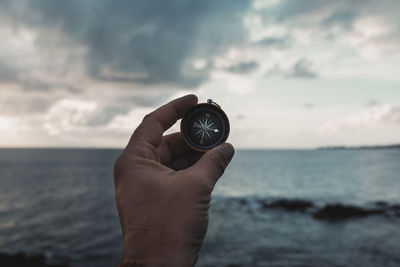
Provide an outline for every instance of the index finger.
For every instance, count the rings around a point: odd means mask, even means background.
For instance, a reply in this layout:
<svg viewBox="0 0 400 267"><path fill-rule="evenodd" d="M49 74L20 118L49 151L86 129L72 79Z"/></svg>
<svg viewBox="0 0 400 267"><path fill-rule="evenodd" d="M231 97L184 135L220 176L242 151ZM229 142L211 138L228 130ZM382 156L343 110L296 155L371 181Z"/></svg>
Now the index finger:
<svg viewBox="0 0 400 267"><path fill-rule="evenodd" d="M161 142L164 131L168 129L179 119L183 117L190 108L197 104L197 96L190 94L174 100L162 106L149 114L145 116L142 122L135 131L132 136L128 144L127 149L135 143L138 144L149 144L157 148Z"/></svg>

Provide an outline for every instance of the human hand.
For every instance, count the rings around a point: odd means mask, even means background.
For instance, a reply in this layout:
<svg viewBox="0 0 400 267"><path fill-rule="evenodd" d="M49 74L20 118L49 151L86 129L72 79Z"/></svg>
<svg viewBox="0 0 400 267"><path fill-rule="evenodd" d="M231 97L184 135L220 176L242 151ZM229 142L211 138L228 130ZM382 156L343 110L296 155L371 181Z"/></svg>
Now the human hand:
<svg viewBox="0 0 400 267"><path fill-rule="evenodd" d="M123 234L123 261L120 266L192 266L196 263L208 225L208 213L213 187L226 168L234 154L234 149L232 145L227 143L220 145L205 153L196 152L187 145L179 132L163 136L163 132L172 126L176 121L184 116L187 111L197 103L197 97L193 95L189 95L176 99L147 115L134 132L127 146L115 162L114 171L115 192L117 207Z"/></svg>

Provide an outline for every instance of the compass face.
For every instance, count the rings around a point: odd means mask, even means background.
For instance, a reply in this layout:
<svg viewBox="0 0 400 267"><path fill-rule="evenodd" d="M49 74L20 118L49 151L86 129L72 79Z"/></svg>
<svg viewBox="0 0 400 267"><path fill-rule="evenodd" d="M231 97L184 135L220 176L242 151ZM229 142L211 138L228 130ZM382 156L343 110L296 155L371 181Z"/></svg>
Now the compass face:
<svg viewBox="0 0 400 267"><path fill-rule="evenodd" d="M181 131L186 142L192 147L197 150L203 151L208 150L220 144L225 142L228 137L230 128L229 125L229 121L225 113L220 108L213 104L204 103L197 105L188 112L182 120L181 125Z"/></svg>

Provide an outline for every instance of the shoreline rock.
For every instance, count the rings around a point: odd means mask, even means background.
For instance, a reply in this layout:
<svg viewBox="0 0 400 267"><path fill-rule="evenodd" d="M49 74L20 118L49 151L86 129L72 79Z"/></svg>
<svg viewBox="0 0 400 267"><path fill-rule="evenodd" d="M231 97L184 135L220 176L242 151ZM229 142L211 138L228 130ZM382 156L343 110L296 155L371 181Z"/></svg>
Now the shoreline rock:
<svg viewBox="0 0 400 267"><path fill-rule="evenodd" d="M262 206L264 209L273 208L279 208L283 209L287 211L296 212L304 212L308 209L314 207L314 205L312 202L304 200L299 200L293 199L295 200L291 200L281 199L283 200L278 200L270 202L262 202Z"/></svg>
<svg viewBox="0 0 400 267"><path fill-rule="evenodd" d="M312 214L313 218L320 220L325 220L336 221L357 218L361 218L366 217L372 215L380 215L385 214L385 210L380 208L372 209L365 209L355 206L350 205L334 204L329 204L324 207L313 213Z"/></svg>

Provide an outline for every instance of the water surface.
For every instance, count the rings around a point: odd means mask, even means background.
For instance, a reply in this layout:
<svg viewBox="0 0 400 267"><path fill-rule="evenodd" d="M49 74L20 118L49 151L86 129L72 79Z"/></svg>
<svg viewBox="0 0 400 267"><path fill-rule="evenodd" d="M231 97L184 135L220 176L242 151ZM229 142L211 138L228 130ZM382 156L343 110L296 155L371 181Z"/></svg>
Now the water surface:
<svg viewBox="0 0 400 267"><path fill-rule="evenodd" d="M214 190L208 232L197 266L228 266L234 264L238 266L400 266L400 217L390 208L400 204L400 150L396 149L381 150L239 150ZM113 195L112 164L120 151L95 149L52 149L4 150L0 151L0 251L11 253L21 251L32 253L44 253L50 260L67 261L74 267L89 266L103 267L117 265L121 256L121 233ZM366 209L375 206L378 200L389 208L382 214L333 221L315 219L311 214L326 205L341 204ZM290 211L283 208L265 208L264 203L282 200L298 199L312 203L313 207L304 212L298 210Z"/></svg>

